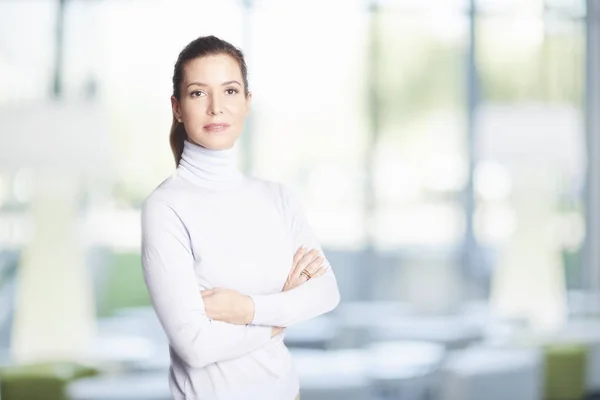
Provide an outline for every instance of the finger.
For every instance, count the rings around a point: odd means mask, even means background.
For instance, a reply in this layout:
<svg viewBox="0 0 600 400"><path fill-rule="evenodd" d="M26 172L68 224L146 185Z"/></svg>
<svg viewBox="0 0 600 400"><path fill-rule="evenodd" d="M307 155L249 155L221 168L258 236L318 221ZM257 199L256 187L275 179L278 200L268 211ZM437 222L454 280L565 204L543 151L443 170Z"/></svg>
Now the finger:
<svg viewBox="0 0 600 400"><path fill-rule="evenodd" d="M319 256L311 262L306 268L306 269L311 275L312 277L324 264L325 259L323 256Z"/></svg>
<svg viewBox="0 0 600 400"><path fill-rule="evenodd" d="M299 262L304 256L306 252L306 248L303 246L296 251L296 252L293 258L293 264L291 269L290 270L290 275L293 273L296 268Z"/></svg>
<svg viewBox="0 0 600 400"><path fill-rule="evenodd" d="M301 279L305 282L311 279L312 278L312 274L305 269L299 273L299 279Z"/></svg>
<svg viewBox="0 0 600 400"><path fill-rule="evenodd" d="M324 265L319 268L318 268L316 272L312 274L312 277L315 278L323 275L327 272L328 268Z"/></svg>
<svg viewBox="0 0 600 400"><path fill-rule="evenodd" d="M320 253L318 249L312 249L310 252L306 253L302 259L299 263L299 271L301 271L306 268L313 262L318 259Z"/></svg>
<svg viewBox="0 0 600 400"><path fill-rule="evenodd" d="M317 258L315 259L298 273L299 278L300 277L304 277L304 281L310 280L313 276L313 275L317 270L322 263L317 255Z"/></svg>
<svg viewBox="0 0 600 400"><path fill-rule="evenodd" d="M303 258L300 263L302 264L302 269L306 269L310 267L315 262L319 263L319 262L321 255L319 251L320 250L314 249Z"/></svg>
<svg viewBox="0 0 600 400"><path fill-rule="evenodd" d="M297 256L302 253L306 252L307 248L303 245L299 247L296 251L295 256Z"/></svg>
<svg viewBox="0 0 600 400"><path fill-rule="evenodd" d="M206 297L213 295L216 291L215 289L208 289L200 292L203 298Z"/></svg>
<svg viewBox="0 0 600 400"><path fill-rule="evenodd" d="M298 268L300 260L303 258L307 250L304 246L301 246L296 252L294 256L293 263L292 267L290 269L287 278L288 280L295 276L299 273Z"/></svg>
<svg viewBox="0 0 600 400"><path fill-rule="evenodd" d="M316 251L315 249L305 252L302 257L298 262L296 266L292 272L291 276L298 276L303 269L305 269L312 259L314 259L316 255Z"/></svg>

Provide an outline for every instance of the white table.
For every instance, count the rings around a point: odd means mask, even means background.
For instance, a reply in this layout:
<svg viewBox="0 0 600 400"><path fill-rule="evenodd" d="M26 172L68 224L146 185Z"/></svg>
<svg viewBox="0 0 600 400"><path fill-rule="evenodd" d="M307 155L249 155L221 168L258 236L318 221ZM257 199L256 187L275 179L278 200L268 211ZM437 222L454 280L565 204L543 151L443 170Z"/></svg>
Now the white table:
<svg viewBox="0 0 600 400"><path fill-rule="evenodd" d="M370 379L372 388L378 399L389 399L418 400L429 399L436 392L437 382L437 373L446 353L443 345L428 342L408 341L397 341L395 342L382 342L373 344L368 347L369 361L368 375Z"/></svg>
<svg viewBox="0 0 600 400"><path fill-rule="evenodd" d="M537 400L542 399L543 377L541 352L534 349L516 349L477 347L456 351L447 360L442 369L442 381L440 389L440 400Z"/></svg>
<svg viewBox="0 0 600 400"><path fill-rule="evenodd" d="M291 352L293 361L299 376L300 384L300 395L302 400L370 400L369 381L366 375L367 355L364 350L332 350L292 349Z"/></svg>
<svg viewBox="0 0 600 400"><path fill-rule="evenodd" d="M370 337L375 341L406 340L426 341L443 344L449 350L464 348L482 339L483 337L483 329L480 324L457 314L456 316L406 316L383 320L379 321L377 325L371 327Z"/></svg>
<svg viewBox="0 0 600 400"><path fill-rule="evenodd" d="M286 328L284 342L289 347L320 349L324 350L330 347L330 344L335 340L338 335L339 328L336 320L329 315L322 315L312 319Z"/></svg>
<svg viewBox="0 0 600 400"><path fill-rule="evenodd" d="M379 330L385 322L408 316L414 316L416 312L413 306L405 302L391 301L354 301L350 302L342 302L331 314L336 320L339 326L340 335L336 341L336 347L340 348L350 348L361 347L368 344L370 341L371 332Z"/></svg>

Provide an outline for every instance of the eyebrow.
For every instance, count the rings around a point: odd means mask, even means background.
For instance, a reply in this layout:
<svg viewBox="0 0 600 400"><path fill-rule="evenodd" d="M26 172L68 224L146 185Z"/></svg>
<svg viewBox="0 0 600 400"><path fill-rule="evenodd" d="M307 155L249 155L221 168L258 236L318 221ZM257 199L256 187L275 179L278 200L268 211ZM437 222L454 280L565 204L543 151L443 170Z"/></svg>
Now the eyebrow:
<svg viewBox="0 0 600 400"><path fill-rule="evenodd" d="M222 83L221 86L225 86L233 84L238 84L236 85L242 86L240 82L236 80L231 80ZM191 82L185 87L189 88L189 87L194 85L206 87L210 85L200 82Z"/></svg>

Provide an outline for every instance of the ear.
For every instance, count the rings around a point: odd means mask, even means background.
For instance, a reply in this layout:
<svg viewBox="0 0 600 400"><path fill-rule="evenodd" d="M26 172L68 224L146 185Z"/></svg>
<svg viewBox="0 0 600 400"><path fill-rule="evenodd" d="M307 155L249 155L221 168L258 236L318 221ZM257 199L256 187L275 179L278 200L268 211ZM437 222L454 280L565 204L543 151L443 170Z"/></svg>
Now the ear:
<svg viewBox="0 0 600 400"><path fill-rule="evenodd" d="M182 118L181 113L180 103L179 102L175 96L171 96L171 102L173 115L176 120L180 122L181 122Z"/></svg>
<svg viewBox="0 0 600 400"><path fill-rule="evenodd" d="M252 94L250 91L246 97L246 115L247 117L250 112L251 105L252 99Z"/></svg>

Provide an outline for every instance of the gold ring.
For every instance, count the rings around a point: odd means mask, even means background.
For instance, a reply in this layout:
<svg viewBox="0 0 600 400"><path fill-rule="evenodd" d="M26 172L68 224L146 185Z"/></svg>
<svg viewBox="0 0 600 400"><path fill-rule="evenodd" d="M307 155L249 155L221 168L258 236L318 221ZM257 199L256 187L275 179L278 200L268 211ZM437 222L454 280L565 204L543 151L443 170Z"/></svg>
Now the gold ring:
<svg viewBox="0 0 600 400"><path fill-rule="evenodd" d="M307 280L310 280L312 277L310 273L311 272L308 272L305 268L301 273L301 275L305 276Z"/></svg>

